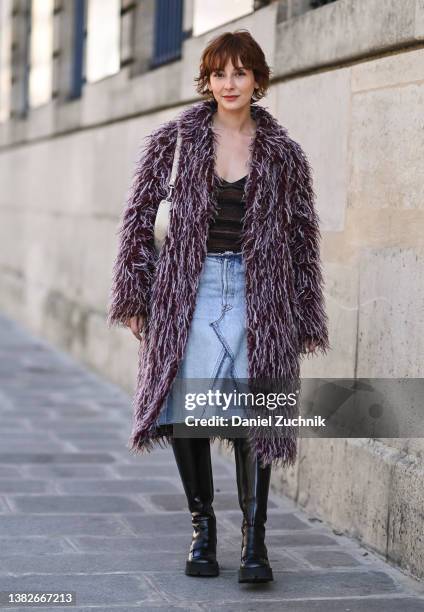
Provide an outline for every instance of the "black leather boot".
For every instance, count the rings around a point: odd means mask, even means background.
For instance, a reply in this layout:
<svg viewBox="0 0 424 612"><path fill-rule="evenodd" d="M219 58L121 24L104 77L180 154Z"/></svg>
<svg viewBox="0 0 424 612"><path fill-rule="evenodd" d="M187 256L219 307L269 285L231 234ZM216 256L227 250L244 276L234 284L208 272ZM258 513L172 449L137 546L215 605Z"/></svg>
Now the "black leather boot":
<svg viewBox="0 0 424 612"><path fill-rule="evenodd" d="M234 446L239 503L243 513L241 561L238 581L252 583L273 581L273 574L269 563L265 541L265 523L267 519L267 508L271 469L271 465L261 468L251 449L247 438L236 438Z"/></svg>
<svg viewBox="0 0 424 612"><path fill-rule="evenodd" d="M191 576L219 576L219 568L216 558L216 546L217 542L216 527L216 519L212 504L214 496L214 491L209 438L173 438L172 443L173 451L186 495L190 512L192 516L193 533L191 546L186 564L185 574Z"/></svg>

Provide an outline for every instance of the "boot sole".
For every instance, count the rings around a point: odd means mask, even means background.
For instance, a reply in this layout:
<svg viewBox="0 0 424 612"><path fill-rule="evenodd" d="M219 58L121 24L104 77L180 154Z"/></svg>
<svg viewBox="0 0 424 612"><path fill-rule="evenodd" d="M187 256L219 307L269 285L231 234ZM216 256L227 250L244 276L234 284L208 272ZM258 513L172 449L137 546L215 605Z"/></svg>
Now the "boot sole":
<svg viewBox="0 0 424 612"><path fill-rule="evenodd" d="M198 563L190 561L186 561L185 575L189 576L212 577L219 575L219 568L218 563L212 564Z"/></svg>
<svg viewBox="0 0 424 612"><path fill-rule="evenodd" d="M254 567L252 568L239 568L238 581L240 583L262 583L266 582L273 581L273 575L271 567Z"/></svg>

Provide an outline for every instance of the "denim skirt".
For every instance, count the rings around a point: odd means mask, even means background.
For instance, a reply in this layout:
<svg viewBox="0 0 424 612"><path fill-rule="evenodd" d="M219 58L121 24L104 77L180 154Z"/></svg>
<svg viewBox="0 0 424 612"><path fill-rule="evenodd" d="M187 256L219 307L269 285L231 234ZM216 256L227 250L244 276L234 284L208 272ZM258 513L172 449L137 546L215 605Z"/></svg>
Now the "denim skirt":
<svg viewBox="0 0 424 612"><path fill-rule="evenodd" d="M197 406L193 412L188 412L181 395L181 379L202 379L201 385L207 382L207 388L213 391L219 390L223 392L236 391L243 392L242 386L248 378L248 366L246 324L245 278L244 265L241 252L226 251L222 253L207 253L200 277L195 307L184 354L172 386L163 404L157 421L158 425L182 423L189 414L202 418L214 416L224 416L229 417L233 415L245 416L244 408L236 403L226 406L225 411L213 401L201 407ZM188 382L187 390L197 389L196 385L192 387ZM178 380L178 393L174 390Z"/></svg>

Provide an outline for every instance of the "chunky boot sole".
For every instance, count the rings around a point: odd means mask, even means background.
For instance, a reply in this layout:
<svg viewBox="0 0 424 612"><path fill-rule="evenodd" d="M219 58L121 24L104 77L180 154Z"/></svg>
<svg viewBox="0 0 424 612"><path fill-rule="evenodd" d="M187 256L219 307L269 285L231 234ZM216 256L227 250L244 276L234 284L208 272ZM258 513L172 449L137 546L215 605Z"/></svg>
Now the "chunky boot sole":
<svg viewBox="0 0 424 612"><path fill-rule="evenodd" d="M264 566L262 567L245 567L247 568L240 567L238 577L239 575L238 582L241 583L261 583L266 582L273 581L273 577L272 568Z"/></svg>
<svg viewBox="0 0 424 612"><path fill-rule="evenodd" d="M219 575L219 567L217 562L213 563L206 563L191 561L186 560L186 565L185 574L189 576L213 577Z"/></svg>

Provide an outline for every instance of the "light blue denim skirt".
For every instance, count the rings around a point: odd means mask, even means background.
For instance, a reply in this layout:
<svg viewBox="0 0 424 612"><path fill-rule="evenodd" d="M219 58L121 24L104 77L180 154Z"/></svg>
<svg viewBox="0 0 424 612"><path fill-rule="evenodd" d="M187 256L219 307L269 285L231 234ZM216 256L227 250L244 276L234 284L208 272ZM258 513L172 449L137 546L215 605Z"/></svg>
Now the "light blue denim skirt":
<svg viewBox="0 0 424 612"><path fill-rule="evenodd" d="M248 378L248 367L246 323L245 276L244 264L241 252L226 251L222 253L207 253L200 277L194 313L183 358L181 362L173 385L164 402L157 420L158 425L182 423L188 414L202 418L219 415L229 417L233 415L246 416L242 406L236 404L228 405L224 412L214 401L202 407L197 406L193 412L188 412L181 394L181 379L201 379L207 382L207 388L213 391L219 389L223 392L244 390L242 386ZM178 380L178 394L174 388Z"/></svg>

